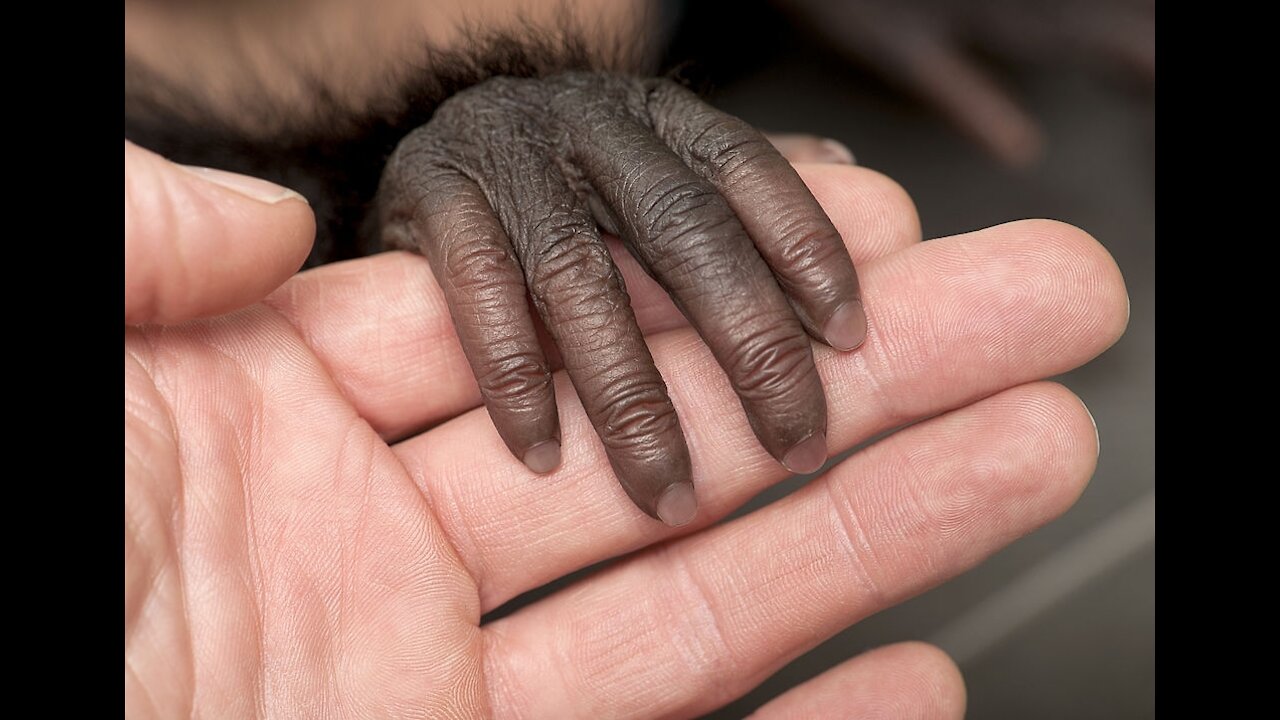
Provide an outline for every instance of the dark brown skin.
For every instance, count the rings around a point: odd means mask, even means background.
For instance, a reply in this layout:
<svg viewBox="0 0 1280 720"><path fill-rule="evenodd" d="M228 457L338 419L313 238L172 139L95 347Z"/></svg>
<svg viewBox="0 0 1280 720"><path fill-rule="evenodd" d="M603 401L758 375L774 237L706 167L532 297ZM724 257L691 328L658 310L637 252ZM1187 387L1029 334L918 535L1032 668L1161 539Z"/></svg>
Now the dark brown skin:
<svg viewBox="0 0 1280 720"><path fill-rule="evenodd" d="M560 462L560 436L551 370L525 299L527 292L559 351L622 486L641 510L673 526L688 523L697 513L689 455L676 413L632 313L624 284L601 239L600 228L616 234L688 317L725 370L762 445L793 473L815 472L826 460L826 403L808 337L850 350L865 339L866 325L855 269L835 228L788 162L755 128L706 104L672 81L593 72L572 72L539 79L493 78L454 96L441 105L430 122L405 137L387 164L377 198L383 242L426 255L449 302L452 317L494 424L510 451L537 473L551 472Z"/></svg>
<svg viewBox="0 0 1280 720"><path fill-rule="evenodd" d="M788 163L761 133L713 109L673 82L620 73L653 73L649 57L662 19L644 0L499 0L462 3L398 0L371 14L344 0L294 0L277 4L170 3L126 2L126 136L178 162L218 167L271 180L302 192L316 209L318 236L309 264L329 262L392 247L422 252L434 267L493 423L515 457L540 474L559 466L561 441L549 357L559 355L605 447L617 477L640 509L672 525L685 524L697 513L689 455L678 417L634 318L623 284L600 237L601 229L617 234L690 319L725 369L763 446L796 473L817 470L825 460L826 407L808 336L848 350L860 344L866 332L854 268L833 226ZM790 138L788 156L849 162L848 151L827 140ZM540 345L540 323L556 347Z"/></svg>

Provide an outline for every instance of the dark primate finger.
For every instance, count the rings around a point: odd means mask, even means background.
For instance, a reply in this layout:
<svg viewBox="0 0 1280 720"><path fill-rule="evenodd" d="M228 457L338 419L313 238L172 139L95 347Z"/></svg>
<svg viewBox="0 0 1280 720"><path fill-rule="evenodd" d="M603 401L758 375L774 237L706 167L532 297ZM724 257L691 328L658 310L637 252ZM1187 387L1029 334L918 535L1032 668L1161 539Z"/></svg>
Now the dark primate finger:
<svg viewBox="0 0 1280 720"><path fill-rule="evenodd" d="M633 502L645 512L675 527L692 521L697 505L692 483L691 462L678 417L632 313L620 276L600 238L579 233L545 237L529 257L527 275L535 302L562 355L566 369L605 448L614 471Z"/></svg>
<svg viewBox="0 0 1280 720"><path fill-rule="evenodd" d="M486 190L517 251L534 304L561 354L564 365L603 444L617 478L634 503L646 513L674 527L692 521L697 507L693 484L690 457L677 414L634 317L626 289L591 216L552 160L534 149L520 148L501 159L501 167L488 168L488 176L501 175L505 181Z"/></svg>
<svg viewBox="0 0 1280 720"><path fill-rule="evenodd" d="M756 244L810 334L837 349L850 350L861 345L866 336L866 322L855 269L839 233L786 158L760 132L743 121L707 105L689 91L668 81L659 81L649 96L649 109L657 134L696 172L719 190Z"/></svg>
<svg viewBox="0 0 1280 720"><path fill-rule="evenodd" d="M528 310L523 274L507 238L482 192L472 181L452 171L410 162L399 165L399 173L388 173L382 198L383 237L388 246L418 249L426 256L446 299L463 350L471 366L488 413L508 449L535 473L549 473L560 464L559 423L551 374Z"/></svg>
<svg viewBox="0 0 1280 720"><path fill-rule="evenodd" d="M573 143L575 159L612 216L601 219L603 225L616 225L622 239L650 273L670 294L726 371L763 446L793 472L813 472L826 460L826 403L807 336L762 258L730 207L711 184L699 177L647 128L632 120L607 121L588 118Z"/></svg>

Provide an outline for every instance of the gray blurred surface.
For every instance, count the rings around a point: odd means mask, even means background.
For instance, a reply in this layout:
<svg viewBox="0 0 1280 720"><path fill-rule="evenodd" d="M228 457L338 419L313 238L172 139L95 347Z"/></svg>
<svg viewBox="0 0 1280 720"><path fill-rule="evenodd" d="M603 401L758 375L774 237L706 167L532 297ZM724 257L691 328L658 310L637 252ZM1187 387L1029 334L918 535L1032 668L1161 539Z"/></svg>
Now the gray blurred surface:
<svg viewBox="0 0 1280 720"><path fill-rule="evenodd" d="M713 103L770 131L824 134L848 144L863 165L882 171L902 184L918 204L926 238L960 233L1019 218L1054 217L1087 230L1111 251L1126 278L1132 306L1129 330L1116 346L1086 367L1059 378L1085 401L1099 425L1102 451L1094 480L1074 508L1055 522L1021 540L962 577L845 631L784 669L746 697L708 718L741 718L772 697L866 649L911 638L938 642L958 660L967 682L970 718L1142 718L1154 716L1154 309L1153 111L1149 96L1076 70L1040 68L1000 77L1041 123L1047 137L1048 153L1039 167L1021 174L1002 169L937 117L857 70L794 41L767 66L718 88ZM795 489L804 481L797 479L762 494L745 512Z"/></svg>

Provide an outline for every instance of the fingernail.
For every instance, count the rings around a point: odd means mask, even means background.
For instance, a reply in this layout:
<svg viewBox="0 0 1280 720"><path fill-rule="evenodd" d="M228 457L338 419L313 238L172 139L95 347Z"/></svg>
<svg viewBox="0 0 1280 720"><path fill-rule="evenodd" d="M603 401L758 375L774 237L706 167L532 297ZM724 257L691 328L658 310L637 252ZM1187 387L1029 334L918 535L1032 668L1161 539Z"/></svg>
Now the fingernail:
<svg viewBox="0 0 1280 720"><path fill-rule="evenodd" d="M837 349L846 351L855 349L865 341L867 333L867 319L862 305L857 299L843 304L832 314L824 329L824 336L828 344Z"/></svg>
<svg viewBox="0 0 1280 720"><path fill-rule="evenodd" d="M269 204L277 204L286 200L296 199L307 203L306 199L295 191L259 178L206 167L177 165L182 169L202 179L257 201Z"/></svg>
<svg viewBox="0 0 1280 720"><path fill-rule="evenodd" d="M553 439L536 444L524 454L523 461L529 469L538 474L544 474L550 472L558 467L561 461L561 451L560 444Z"/></svg>
<svg viewBox="0 0 1280 720"><path fill-rule="evenodd" d="M856 165L856 158L848 147L838 141L831 139L825 139L820 143L822 150L821 154L823 162L852 165Z"/></svg>
<svg viewBox="0 0 1280 720"><path fill-rule="evenodd" d="M1086 404L1084 403L1083 399L1078 398L1085 410L1086 414L1091 422L1095 433L1095 439L1096 457L1100 457L1101 444L1100 443L1100 434L1096 420Z"/></svg>
<svg viewBox="0 0 1280 720"><path fill-rule="evenodd" d="M808 474L816 471L822 467L827 458L826 438L824 432L819 431L794 446L784 455L782 463L787 470L795 474Z"/></svg>
<svg viewBox="0 0 1280 720"><path fill-rule="evenodd" d="M656 512L661 521L669 526L676 527L686 525L694 519L697 511L697 502L692 484L686 483L676 483L667 487L657 501Z"/></svg>

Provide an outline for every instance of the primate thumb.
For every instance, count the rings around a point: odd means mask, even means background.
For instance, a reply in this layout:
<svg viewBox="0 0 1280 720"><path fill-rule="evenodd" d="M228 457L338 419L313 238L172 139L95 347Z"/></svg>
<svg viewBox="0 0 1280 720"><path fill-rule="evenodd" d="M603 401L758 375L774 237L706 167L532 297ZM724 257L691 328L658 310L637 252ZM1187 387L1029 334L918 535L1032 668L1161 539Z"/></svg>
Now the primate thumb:
<svg viewBox="0 0 1280 720"><path fill-rule="evenodd" d="M256 302L280 285L302 265L314 239L316 221L308 203L295 192L260 179L223 171L177 165L125 140L125 324L170 323L227 312Z"/></svg>

